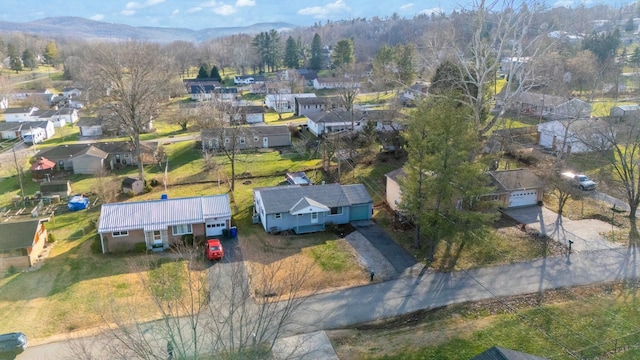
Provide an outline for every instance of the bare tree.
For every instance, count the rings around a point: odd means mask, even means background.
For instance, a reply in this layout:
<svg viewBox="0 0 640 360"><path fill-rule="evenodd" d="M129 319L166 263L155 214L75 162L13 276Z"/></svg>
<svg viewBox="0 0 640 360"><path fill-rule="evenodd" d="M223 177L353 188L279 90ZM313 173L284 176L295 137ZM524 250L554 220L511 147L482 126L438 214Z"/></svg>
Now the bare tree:
<svg viewBox="0 0 640 360"><path fill-rule="evenodd" d="M493 83L498 70L502 69L508 76L508 82L503 91L502 96L504 103L508 104L516 97L537 85L534 62L543 60L544 55L554 44L546 37L546 32L536 28L535 15L542 9L534 3L509 0L488 1L478 0L471 11L463 12L453 19L454 23L444 35L445 37L444 48L439 49L440 58L454 58L460 73L459 87L463 93L459 100L472 109L472 115L479 135L485 135L502 117L504 110L494 113L492 117L487 117L486 110L494 99L487 85ZM432 41L432 45L444 45L441 42ZM509 58L509 62L503 62L503 58ZM455 26L456 21L461 22L460 26Z"/></svg>
<svg viewBox="0 0 640 360"><path fill-rule="evenodd" d="M120 190L120 183L117 177L109 173L109 170L103 169L99 170L94 177L92 189L97 195L100 200L104 203L111 203L116 201L118 194Z"/></svg>
<svg viewBox="0 0 640 360"><path fill-rule="evenodd" d="M86 62L82 72L83 82L88 87L89 93L98 107L114 116L122 130L131 138L136 151L135 156L140 160L140 134L148 130L147 126L158 114L168 99L164 88L176 75L173 64L167 57L162 56L158 45L136 41L130 41L125 43L116 43L112 44L102 43L93 46L86 52ZM142 161L138 161L138 175L140 179L144 181L144 171Z"/></svg>
<svg viewBox="0 0 640 360"><path fill-rule="evenodd" d="M222 154L229 160L231 168L231 177L230 190L232 193L235 189L235 167L238 154L250 135L247 127L240 126L242 117L239 108L221 100L215 96L212 100L205 103L199 109L199 115L202 139L203 151L206 158L212 156L212 154Z"/></svg>
<svg viewBox="0 0 640 360"><path fill-rule="evenodd" d="M264 265L259 262L225 261L207 269L207 260L203 259L204 249L195 243L183 242L174 246L175 260L162 260L152 255L140 257L131 262L131 268L137 275L137 285L141 285L146 297L151 300L152 309L144 309L134 302L126 303L106 299L103 313L104 329L102 337L85 342L77 341L73 343L72 351L76 358L88 359L103 358L106 354L115 359L159 359L174 358L178 359L199 358L210 356L223 359L268 359L275 343L293 323L294 316L304 301L303 292L307 287L306 280L310 274L310 269L297 264L279 265Z"/></svg>
<svg viewBox="0 0 640 360"><path fill-rule="evenodd" d="M175 41L170 43L164 47L164 50L167 55L174 58L178 68L178 74L182 77L190 77L190 70L192 67L197 65L196 61L196 49L195 45L191 42L187 41Z"/></svg>

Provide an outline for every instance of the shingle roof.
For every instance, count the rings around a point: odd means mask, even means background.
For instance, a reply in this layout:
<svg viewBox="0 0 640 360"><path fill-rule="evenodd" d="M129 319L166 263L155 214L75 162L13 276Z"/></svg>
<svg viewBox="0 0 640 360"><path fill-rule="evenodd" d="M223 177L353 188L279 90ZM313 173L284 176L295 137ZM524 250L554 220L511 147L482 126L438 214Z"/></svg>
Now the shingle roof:
<svg viewBox="0 0 640 360"><path fill-rule="evenodd" d="M504 348L495 346L472 358L471 360L547 360L544 358Z"/></svg>
<svg viewBox="0 0 640 360"><path fill-rule="evenodd" d="M98 232L103 233L141 229L148 231L164 229L173 225L203 223L208 219L227 217L231 216L231 210L227 193L220 195L154 200L148 201L115 203L102 205L99 221Z"/></svg>
<svg viewBox="0 0 640 360"><path fill-rule="evenodd" d="M54 168L56 165L56 163L43 157L41 157L31 166L30 170L33 171L43 170L50 169Z"/></svg>
<svg viewBox="0 0 640 360"><path fill-rule="evenodd" d="M94 117L82 117L77 121L77 126L98 126L102 125L103 121L103 119L102 118Z"/></svg>
<svg viewBox="0 0 640 360"><path fill-rule="evenodd" d="M509 170L491 171L489 173L500 190L507 191L536 188L543 186L543 184L537 176L527 169L513 169Z"/></svg>
<svg viewBox="0 0 640 360"><path fill-rule="evenodd" d="M283 125L258 125L260 126L243 127L239 129L243 135L247 136L251 135L256 136L263 136L274 135L287 134L290 132L287 126ZM208 138L220 135L220 129L208 129L206 130L201 130L201 136L204 138ZM227 129L229 132L236 130L233 128L222 128L223 136Z"/></svg>
<svg viewBox="0 0 640 360"><path fill-rule="evenodd" d="M331 97L327 96L325 97L297 97L296 96L295 101L302 105L325 104L334 104L338 105L343 103L339 96L333 96Z"/></svg>
<svg viewBox="0 0 640 360"><path fill-rule="evenodd" d="M399 168L384 175L387 177L397 182L399 182L399 179L403 177L406 177L406 174L403 168Z"/></svg>
<svg viewBox="0 0 640 360"><path fill-rule="evenodd" d="M0 231L3 235L0 238L0 250L9 250L26 248L32 246L34 237L38 228L40 220L36 219L16 222L6 222L0 223Z"/></svg>
<svg viewBox="0 0 640 360"><path fill-rule="evenodd" d="M119 142L96 142L88 144L72 144L62 145L47 149L41 151L37 156L44 156L50 159L62 159L69 158L80 155L86 152L89 147L94 147L108 154L127 152L133 151L133 145L129 142L121 141ZM146 142L141 144L141 148L143 152L153 152L157 147L157 142Z"/></svg>
<svg viewBox="0 0 640 360"><path fill-rule="evenodd" d="M371 203L372 199L362 184L345 185L335 184L326 184L324 185L302 186L280 186L254 189L254 193L260 193L266 213L268 214L288 212L305 197L307 202L311 200L330 208L362 204Z"/></svg>

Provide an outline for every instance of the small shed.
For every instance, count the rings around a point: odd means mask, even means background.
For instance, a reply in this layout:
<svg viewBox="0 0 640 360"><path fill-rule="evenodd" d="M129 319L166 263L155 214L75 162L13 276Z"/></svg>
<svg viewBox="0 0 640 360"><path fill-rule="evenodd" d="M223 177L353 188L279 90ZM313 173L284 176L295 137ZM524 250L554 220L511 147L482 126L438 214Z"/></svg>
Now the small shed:
<svg viewBox="0 0 640 360"><path fill-rule="evenodd" d="M59 196L63 198L69 197L72 192L70 181L47 181L40 184L40 190L41 194L45 197Z"/></svg>
<svg viewBox="0 0 640 360"><path fill-rule="evenodd" d="M135 178L127 177L122 180L122 192L128 194L128 193L132 193L133 195L137 195L143 193L144 191L145 186L144 181L137 178Z"/></svg>

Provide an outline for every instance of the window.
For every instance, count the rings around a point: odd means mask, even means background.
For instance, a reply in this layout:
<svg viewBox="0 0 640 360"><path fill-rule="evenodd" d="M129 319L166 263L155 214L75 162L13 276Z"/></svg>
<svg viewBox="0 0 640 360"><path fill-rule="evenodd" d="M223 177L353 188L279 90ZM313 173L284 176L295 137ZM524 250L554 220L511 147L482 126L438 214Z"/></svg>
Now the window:
<svg viewBox="0 0 640 360"><path fill-rule="evenodd" d="M229 144L230 143L230 139L229 138L225 138L224 141L225 144Z"/></svg>
<svg viewBox="0 0 640 360"><path fill-rule="evenodd" d="M190 224L184 224L180 225L172 226L172 231L173 235L177 235L192 234L192 225Z"/></svg>
<svg viewBox="0 0 640 360"><path fill-rule="evenodd" d="M282 218L282 214L281 213L277 213L273 216L277 219L278 219Z"/></svg>
<svg viewBox="0 0 640 360"><path fill-rule="evenodd" d="M114 231L116 232L112 232L112 236L115 237L119 237L128 236L128 231Z"/></svg>
<svg viewBox="0 0 640 360"><path fill-rule="evenodd" d="M239 143L241 144L245 144L246 142L245 137L240 137L239 139Z"/></svg>
<svg viewBox="0 0 640 360"><path fill-rule="evenodd" d="M59 160L58 163L59 168L64 169L64 160Z"/></svg>
<svg viewBox="0 0 640 360"><path fill-rule="evenodd" d="M330 214L333 215L341 215L343 211L342 209L344 209L341 207L332 207L330 210Z"/></svg>
<svg viewBox="0 0 640 360"><path fill-rule="evenodd" d="M254 136L254 142L258 142L259 141L259 137L258 136Z"/></svg>

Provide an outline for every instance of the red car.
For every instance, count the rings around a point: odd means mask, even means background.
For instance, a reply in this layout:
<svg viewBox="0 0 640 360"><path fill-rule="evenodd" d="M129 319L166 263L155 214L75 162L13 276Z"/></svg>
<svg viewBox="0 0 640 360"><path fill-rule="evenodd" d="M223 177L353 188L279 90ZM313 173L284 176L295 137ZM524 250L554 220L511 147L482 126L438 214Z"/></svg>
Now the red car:
<svg viewBox="0 0 640 360"><path fill-rule="evenodd" d="M206 255L209 260L220 260L223 258L224 254L224 250L220 242L220 240L216 239L209 239L208 241L207 239L206 251Z"/></svg>

